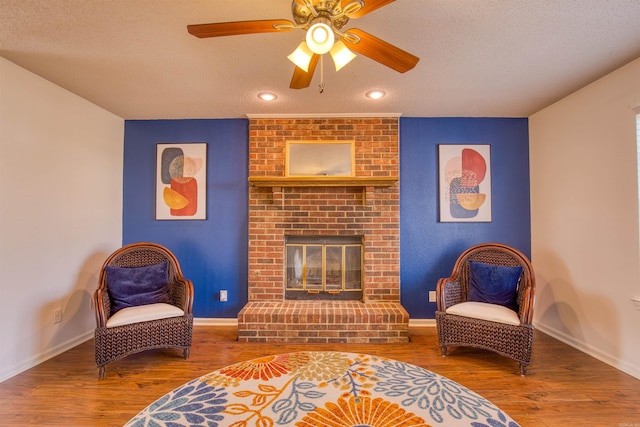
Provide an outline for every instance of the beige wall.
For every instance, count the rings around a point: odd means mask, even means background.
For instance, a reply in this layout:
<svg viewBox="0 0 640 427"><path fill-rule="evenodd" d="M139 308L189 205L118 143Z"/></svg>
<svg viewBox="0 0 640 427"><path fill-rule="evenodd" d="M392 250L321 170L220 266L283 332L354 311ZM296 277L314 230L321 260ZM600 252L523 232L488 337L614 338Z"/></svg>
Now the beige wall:
<svg viewBox="0 0 640 427"><path fill-rule="evenodd" d="M636 125L633 107L640 105L640 58L537 113L530 117L531 187L532 222L532 261L537 275L537 302L534 322L538 328L640 379L640 310L636 309L631 298L640 296L640 272L637 162L636 157Z"/></svg>
<svg viewBox="0 0 640 427"><path fill-rule="evenodd" d="M0 381L24 370L91 337L95 326L90 297L96 286L98 269L109 252L121 245L122 231L123 120L116 116L27 71L0 57L0 343ZM54 309L62 309L62 322L53 324Z"/></svg>

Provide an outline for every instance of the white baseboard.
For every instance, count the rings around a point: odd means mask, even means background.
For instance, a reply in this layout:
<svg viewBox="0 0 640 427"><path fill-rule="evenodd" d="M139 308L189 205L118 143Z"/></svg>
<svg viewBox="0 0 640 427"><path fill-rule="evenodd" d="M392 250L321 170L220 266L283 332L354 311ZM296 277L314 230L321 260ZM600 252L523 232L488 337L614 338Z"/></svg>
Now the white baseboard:
<svg viewBox="0 0 640 427"><path fill-rule="evenodd" d="M194 318L194 325L199 326L237 326L238 322L237 318Z"/></svg>
<svg viewBox="0 0 640 427"><path fill-rule="evenodd" d="M409 327L436 327L436 323L435 319L409 319Z"/></svg>
<svg viewBox="0 0 640 427"><path fill-rule="evenodd" d="M0 383L1 383L10 378L36 366L81 344L93 338L94 334L94 330L90 330L85 333L57 345L31 357L14 366L7 369L3 369L0 373Z"/></svg>
<svg viewBox="0 0 640 427"><path fill-rule="evenodd" d="M540 331L556 339L581 351L611 366L636 378L640 379L640 366L634 366L627 362L623 361L618 358L590 345L554 328L541 324L536 323L534 326Z"/></svg>

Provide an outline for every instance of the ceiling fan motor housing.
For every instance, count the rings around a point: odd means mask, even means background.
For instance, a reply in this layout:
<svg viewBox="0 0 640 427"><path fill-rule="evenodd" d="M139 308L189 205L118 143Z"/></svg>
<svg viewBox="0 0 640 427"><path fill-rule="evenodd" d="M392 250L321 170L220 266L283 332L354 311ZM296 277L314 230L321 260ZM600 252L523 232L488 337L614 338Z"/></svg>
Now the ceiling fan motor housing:
<svg viewBox="0 0 640 427"><path fill-rule="evenodd" d="M293 18L297 25L301 25L306 28L312 24L314 20L320 17L325 18L331 21L332 27L339 30L349 21L348 15L342 13L341 0L304 0L302 3L297 0L292 0L292 12Z"/></svg>

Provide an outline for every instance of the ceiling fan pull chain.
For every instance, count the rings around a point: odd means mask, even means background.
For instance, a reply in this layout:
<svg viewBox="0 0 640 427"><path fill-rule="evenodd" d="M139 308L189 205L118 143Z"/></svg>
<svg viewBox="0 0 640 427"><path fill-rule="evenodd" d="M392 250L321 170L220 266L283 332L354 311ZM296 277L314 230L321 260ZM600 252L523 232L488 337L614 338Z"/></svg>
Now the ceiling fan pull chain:
<svg viewBox="0 0 640 427"><path fill-rule="evenodd" d="M323 93L324 91L325 86L324 81L324 74L323 59L324 55L320 55L320 76L319 93Z"/></svg>

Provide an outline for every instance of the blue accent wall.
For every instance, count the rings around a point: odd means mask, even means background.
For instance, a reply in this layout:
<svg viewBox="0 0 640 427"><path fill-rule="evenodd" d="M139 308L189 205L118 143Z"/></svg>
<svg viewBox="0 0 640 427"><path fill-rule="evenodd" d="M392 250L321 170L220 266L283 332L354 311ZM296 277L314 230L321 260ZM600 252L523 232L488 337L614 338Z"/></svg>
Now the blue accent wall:
<svg viewBox="0 0 640 427"><path fill-rule="evenodd" d="M248 119L220 119L216 120L146 120L125 122L124 159L123 244L141 241L151 241L165 245L177 256L185 276L193 281L195 291L194 306L194 316L202 318L234 318L247 301L247 257L248 138ZM155 221L156 143L184 143L188 142L207 142L207 219L198 221L186 220ZM219 302L218 292L222 289L228 290L228 302Z"/></svg>
<svg viewBox="0 0 640 427"><path fill-rule="evenodd" d="M248 239L248 119L202 120L134 120L125 122L124 163L123 244L139 241L159 242L172 250L180 261L185 276L193 281L195 289L194 316L201 318L234 318L247 301ZM401 302L413 319L434 319L435 303L428 303L428 292L434 290L438 278L448 276L458 255L466 248L477 243L493 241L512 245L530 256L529 153L527 119L497 118L400 118ZM491 144L492 223L439 223L438 196L438 144ZM176 220L155 221L155 203L156 143L208 142L207 199L207 219L203 221ZM218 302L218 292L221 288L228 290L229 302Z"/></svg>
<svg viewBox="0 0 640 427"><path fill-rule="evenodd" d="M478 243L497 242L511 245L530 257L530 213L528 119L521 118L400 118L400 129L401 289L401 302L413 318L434 319L436 304L428 302L428 292L434 290L439 277L448 277L459 254L467 248ZM439 223L438 158L438 144L491 144L492 221L487 223Z"/></svg>

